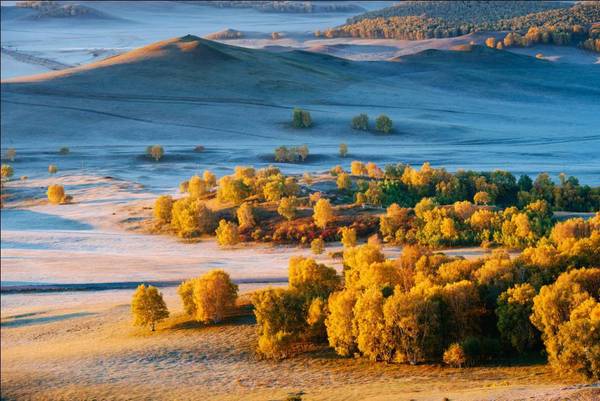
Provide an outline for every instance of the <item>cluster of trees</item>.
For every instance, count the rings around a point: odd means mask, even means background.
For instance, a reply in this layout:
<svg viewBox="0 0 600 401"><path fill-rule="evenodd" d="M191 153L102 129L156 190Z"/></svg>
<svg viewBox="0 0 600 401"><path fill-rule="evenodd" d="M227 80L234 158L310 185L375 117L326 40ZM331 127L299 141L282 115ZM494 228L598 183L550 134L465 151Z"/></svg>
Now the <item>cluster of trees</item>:
<svg viewBox="0 0 600 401"><path fill-rule="evenodd" d="M539 27L535 26L528 29L524 36L517 32L510 32L505 36L503 40L497 40L493 37L486 39L485 43L488 47L500 49L511 47L528 47L535 44L571 45L576 42L582 46L588 46L593 43L594 48L588 50L595 50L595 43L594 39L589 38L585 30L581 25L566 26L557 26L553 25Z"/></svg>
<svg viewBox="0 0 600 401"><path fill-rule="evenodd" d="M395 203L403 207L414 207L423 197L430 197L440 204L451 204L455 202L467 200L485 204L494 204L502 207L515 206L522 208L536 200L545 200L553 209L586 212L600 210L600 188L580 185L577 178L560 174L558 183L554 182L547 173L540 173L534 181L527 175L521 175L518 179L511 173L501 170L489 172L480 172L468 170L459 170L453 174L442 168L433 168L427 161L418 170L406 164L387 164L382 172L374 163L369 163L365 166L371 169L371 173L363 171L359 173L358 168L363 165L361 162L353 162L352 167L356 163L357 172L352 168L352 174L363 176L367 175L378 180L358 183L357 188L363 195L356 193L356 197L366 199L370 204L388 206Z"/></svg>
<svg viewBox="0 0 600 401"><path fill-rule="evenodd" d="M356 37L419 40L434 38L454 37L478 31L509 31L514 34L525 35L534 27L539 33L532 32L523 43L552 43L560 45L578 45L591 50L596 50L597 29L592 25L600 20L600 5L596 2L585 2L570 6L561 2L520 1L499 3L489 2L463 2L441 1L436 2L406 1L395 6L367 13L348 20L346 24L323 32L316 32L317 36L334 37ZM499 48L505 47L504 43Z"/></svg>
<svg viewBox="0 0 600 401"><path fill-rule="evenodd" d="M292 112L292 126L295 128L308 128L312 126L312 120L310 112L303 110L299 108L294 108Z"/></svg>
<svg viewBox="0 0 600 401"><path fill-rule="evenodd" d="M201 177L197 175L180 184L180 188L182 192L186 192L188 195L175 201L171 195L163 195L158 197L155 201L153 209L154 220L158 228L168 228L182 238L192 238L197 237L203 234L213 233L215 229L215 216L213 212L205 203L204 198L212 192L216 185L216 176L211 172L206 170Z"/></svg>
<svg viewBox="0 0 600 401"><path fill-rule="evenodd" d="M363 7L353 4L336 4L305 1L301 2L291 1L210 1L194 2L221 8L251 8L261 12L280 13L304 13L327 12L357 12L364 11Z"/></svg>
<svg viewBox="0 0 600 401"><path fill-rule="evenodd" d="M309 154L309 150L307 145L289 147L281 146L275 149L275 162L286 162L293 163L302 162L306 160Z"/></svg>
<svg viewBox="0 0 600 401"><path fill-rule="evenodd" d="M553 2L543 1L518 1L504 2L476 1L464 2L442 1L404 1L393 6L364 13L348 19L346 23L351 24L367 19L409 16L425 16L431 18L440 18L457 23L464 22L479 24L490 23L511 18L554 9L566 8L567 6L558 1Z"/></svg>
<svg viewBox="0 0 600 401"><path fill-rule="evenodd" d="M550 232L554 223L551 210L545 200L539 200L531 203L521 210L515 207L509 207L503 210L492 210L487 207L479 207L468 201L459 201L447 206L440 206L430 198L424 198L413 208L403 208L394 203L388 207L386 213L380 216L380 231L384 240L399 244L418 244L434 248L464 245L499 246L522 249L533 245Z"/></svg>
<svg viewBox="0 0 600 401"><path fill-rule="evenodd" d="M578 373L597 380L600 376L600 319L600 269L593 267L600 263L600 213L587 223L579 218L560 223L538 246L527 248L520 256L511 259L507 253L497 251L488 257L472 260L435 253L418 246L407 246L397 260L386 259L376 243L345 247L343 277L337 276L333 269L306 258L294 258L290 261L289 288L259 292L253 299L259 335L258 352L267 357L281 358L292 354L297 343L326 341L339 354L345 356L362 355L372 360L415 364L445 360L448 364L460 366L499 358L504 355L539 353L543 346L553 367L562 372Z"/></svg>
<svg viewBox="0 0 600 401"><path fill-rule="evenodd" d="M393 125L392 121L387 115L381 114L376 118L375 123L375 130L379 132L386 133L392 132ZM354 129L368 131L369 129L369 118L367 114L362 113L352 118L351 123L351 127Z"/></svg>
<svg viewBox="0 0 600 401"><path fill-rule="evenodd" d="M182 238L194 238L206 234L216 234L218 243L225 246L234 245L240 241L240 231L246 231L256 227L256 218L252 202L279 202L278 212L286 218L293 219L298 202L296 198L300 189L296 178L283 175L278 168L272 166L257 170L251 167L236 166L234 174L222 177L217 183L215 175L207 170L201 176L195 176L180 184L180 190L188 195L176 200L170 195L161 195L154 201L153 216L157 228L170 230ZM217 214L206 203L206 199L215 196L220 203L240 205L236 212L237 222L222 219L217 223Z"/></svg>
<svg viewBox="0 0 600 401"><path fill-rule="evenodd" d="M177 291L181 299L185 313L192 319L205 324L218 323L227 317L235 306L238 295L238 286L232 282L229 275L222 270L215 269L208 272L202 276L182 282ZM162 295L155 286L140 284L132 296L131 309L133 320L133 324L137 326L148 327L155 332L156 324L169 317L169 312Z"/></svg>
<svg viewBox="0 0 600 401"><path fill-rule="evenodd" d="M499 246L521 249L535 244L549 233L555 223L553 210L581 211L600 211L600 187L580 186L576 178L560 175L559 183L553 183L548 174L542 173L534 180L525 174L518 179L507 171L480 172L470 171L449 172L442 168L433 168L426 162L418 169L403 164L387 165L383 170L373 162L365 163L354 160L348 173L339 165L330 170L336 181L337 191L329 194L329 199L322 198L322 193L302 190L296 177L283 175L279 169L271 166L256 170L252 167L236 166L234 174L222 177L218 182L210 170L181 183L180 188L187 196L176 200L169 196L161 196L155 200L154 217L157 228L169 230L184 238L193 238L205 234L216 234L218 242L223 246L234 245L241 241L260 240L309 244L318 237L326 242L340 239L337 228L345 224L344 219L336 219L332 203L380 206L388 207L378 220L374 215L354 216L351 224L364 225L359 234L367 236L379 231L385 241L400 244L418 244L434 248L463 245ZM286 220L269 220L269 224L259 224L256 206L264 202L262 215L271 207ZM215 197L222 205L235 205L238 209L216 213L205 202ZM299 222L295 219L305 219L307 214L298 212L313 207L313 219ZM310 185L313 177L305 173L304 184Z"/></svg>
<svg viewBox="0 0 600 401"><path fill-rule="evenodd" d="M146 148L146 155L152 158L156 161L159 161L164 155L164 148L160 145L151 145Z"/></svg>
<svg viewBox="0 0 600 401"><path fill-rule="evenodd" d="M282 197L295 196L299 193L299 186L296 177L288 176L283 175L278 168L271 166L256 170L251 167L236 166L234 175L222 177L218 183L217 197L220 202L225 203L232 203L238 205L248 198L252 198L259 201L280 201Z"/></svg>

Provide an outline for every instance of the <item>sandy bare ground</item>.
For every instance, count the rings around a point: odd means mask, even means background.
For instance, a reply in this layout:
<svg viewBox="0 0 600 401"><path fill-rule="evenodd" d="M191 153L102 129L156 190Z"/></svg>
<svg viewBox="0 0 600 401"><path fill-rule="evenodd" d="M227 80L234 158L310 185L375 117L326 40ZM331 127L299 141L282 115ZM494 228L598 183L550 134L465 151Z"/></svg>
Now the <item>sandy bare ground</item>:
<svg viewBox="0 0 600 401"><path fill-rule="evenodd" d="M51 318L34 314L13 318L10 325L4 319L2 330L2 393L5 400L175 400L209 399L214 400L282 400L290 392L304 392L304 400L439 400L443 398L466 400L563 399L593 400L600 390L557 377L544 365L490 367L455 369L432 366L414 366L375 364L362 359L343 359L323 347L281 362L258 360L253 353L256 337L252 318L241 317L213 327L206 327L186 322L178 315L165 322L155 334L131 327L128 305L121 305L93 312L73 311Z"/></svg>

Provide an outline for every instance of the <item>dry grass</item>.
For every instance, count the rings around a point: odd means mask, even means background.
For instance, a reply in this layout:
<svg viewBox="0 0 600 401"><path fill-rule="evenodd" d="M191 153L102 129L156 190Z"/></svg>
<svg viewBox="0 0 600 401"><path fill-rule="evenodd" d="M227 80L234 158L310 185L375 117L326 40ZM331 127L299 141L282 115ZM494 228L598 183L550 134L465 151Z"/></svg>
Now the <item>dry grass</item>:
<svg viewBox="0 0 600 401"><path fill-rule="evenodd" d="M174 400L211 399L284 400L288 393L303 391L305 400L346 400L451 399L513 399L528 398L547 399L553 394L567 398L576 393L581 400L592 399L594 389L566 386L573 383L555 376L546 365L490 367L454 369L437 366L416 366L375 364L363 359L341 359L323 346L293 358L279 362L256 359L253 352L256 337L254 323L247 310L225 323L213 326L205 326L189 321L178 313L162 324L156 333L131 327L128 305L107 308L95 314L52 322L2 328L2 398L8 400Z"/></svg>

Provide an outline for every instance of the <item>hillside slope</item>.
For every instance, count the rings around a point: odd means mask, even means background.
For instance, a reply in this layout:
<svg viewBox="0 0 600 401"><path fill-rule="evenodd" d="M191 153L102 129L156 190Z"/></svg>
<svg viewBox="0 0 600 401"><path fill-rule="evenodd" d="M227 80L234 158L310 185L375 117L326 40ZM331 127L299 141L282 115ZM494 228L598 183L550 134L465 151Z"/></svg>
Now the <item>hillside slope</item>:
<svg viewBox="0 0 600 401"><path fill-rule="evenodd" d="M396 160L412 147L414 157L436 159L430 146L435 143L448 164L448 153L459 159L472 160L472 150L486 160L505 165L515 156L514 145L527 155L527 163L540 158L536 163L542 164L555 149L563 153L560 163L588 163L595 158L588 152L599 147L600 136L595 128L600 125L600 77L597 66L558 65L528 57L474 46L466 51L427 51L390 62L354 62L325 55L299 51L275 53L231 46L189 35L157 43L89 65L35 76L11 79L2 83L2 145L40 147L67 143L71 145L146 143L198 143L223 147L253 145L257 154L270 153L276 145L305 142L311 147L332 146L344 141L356 145L385 161ZM349 130L349 119L362 111L374 116L386 112L395 122L395 133L386 137ZM289 128L291 109L296 106L307 108L313 113L314 128L300 131ZM423 145L428 152L416 155ZM478 144L476 149L464 147Z"/></svg>

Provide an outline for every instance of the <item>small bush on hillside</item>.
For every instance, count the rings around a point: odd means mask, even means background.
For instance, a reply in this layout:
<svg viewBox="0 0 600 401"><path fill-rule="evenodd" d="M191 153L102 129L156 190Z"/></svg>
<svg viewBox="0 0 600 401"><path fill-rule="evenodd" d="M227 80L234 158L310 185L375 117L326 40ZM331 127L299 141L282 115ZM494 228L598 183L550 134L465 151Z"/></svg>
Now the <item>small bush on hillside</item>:
<svg viewBox="0 0 600 401"><path fill-rule="evenodd" d="M341 143L339 146L339 155L342 157L346 157L348 153L348 145L344 143Z"/></svg>
<svg viewBox="0 0 600 401"><path fill-rule="evenodd" d="M452 343L448 348L443 355L443 360L446 364L451 366L460 368L465 365L467 359L464 351L460 344L456 343Z"/></svg>
<svg viewBox="0 0 600 401"><path fill-rule="evenodd" d="M214 323L222 321L225 318L227 311L234 307L238 293L238 286L232 282L229 275L222 270L213 270L200 277L185 281L179 286L177 291L181 298L184 307L184 311L191 317L200 322L207 323Z"/></svg>
<svg viewBox="0 0 600 401"><path fill-rule="evenodd" d="M238 227L235 223L227 221L223 219L219 221L219 225L215 232L217 241L220 246L231 246L235 245L240 242L240 238L239 234Z"/></svg>
<svg viewBox="0 0 600 401"><path fill-rule="evenodd" d="M298 108L293 109L292 124L294 128L308 128L312 126L312 121L311 116L309 112Z"/></svg>
<svg viewBox="0 0 600 401"><path fill-rule="evenodd" d="M391 131L393 127L392 121L388 116L381 114L383 115L378 116L375 121L375 129L380 132L387 133L391 132Z"/></svg>
<svg viewBox="0 0 600 401"><path fill-rule="evenodd" d="M61 147L58 152L61 155L68 155L70 153L70 149L67 147Z"/></svg>
<svg viewBox="0 0 600 401"><path fill-rule="evenodd" d="M201 153L205 151L205 147L201 145L197 145L196 147L195 145L194 152L199 153Z"/></svg>
<svg viewBox="0 0 600 401"><path fill-rule="evenodd" d="M353 117L351 124L352 129L363 130L368 130L368 115L363 113L364 114L360 114L357 116Z"/></svg>
<svg viewBox="0 0 600 401"><path fill-rule="evenodd" d="M151 145L153 146L148 146L146 150L147 155L151 157L156 161L158 161L162 158L164 154L164 150L162 146L158 145Z"/></svg>
<svg viewBox="0 0 600 401"><path fill-rule="evenodd" d="M51 163L48 167L48 171L50 174L54 174L58 172L58 167L56 165L52 164Z"/></svg>
<svg viewBox="0 0 600 401"><path fill-rule="evenodd" d="M139 326L145 326L150 327L152 331L155 331L155 325L169 316L169 312L167 308L162 295L155 286L146 286L142 284L137 287L132 299L131 308L134 320L134 325Z"/></svg>
<svg viewBox="0 0 600 401"><path fill-rule="evenodd" d="M237 209L236 214L238 222L240 229L246 229L254 227L256 224L256 219L254 214L254 210L253 206L249 203L245 202Z"/></svg>
<svg viewBox="0 0 600 401"><path fill-rule="evenodd" d="M70 202L71 197L65 194L64 187L58 184L53 184L48 187L47 192L47 196L50 203L55 204L61 204Z"/></svg>
<svg viewBox="0 0 600 401"><path fill-rule="evenodd" d="M153 211L153 215L156 222L161 225L167 224L171 223L172 216L173 200L171 196L167 195L163 195L158 197L155 201Z"/></svg>
<svg viewBox="0 0 600 401"><path fill-rule="evenodd" d="M313 254L318 255L322 254L324 252L325 246L325 242L320 238L315 238L315 239L311 241L311 250Z"/></svg>

